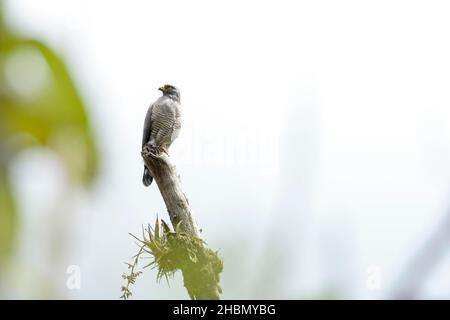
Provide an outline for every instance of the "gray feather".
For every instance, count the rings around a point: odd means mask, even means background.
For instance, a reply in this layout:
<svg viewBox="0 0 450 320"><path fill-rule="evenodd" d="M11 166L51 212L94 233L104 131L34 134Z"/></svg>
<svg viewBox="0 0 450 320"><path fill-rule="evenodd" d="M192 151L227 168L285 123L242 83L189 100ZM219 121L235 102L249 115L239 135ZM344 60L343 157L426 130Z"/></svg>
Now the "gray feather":
<svg viewBox="0 0 450 320"><path fill-rule="evenodd" d="M165 149L167 151L174 140L178 137L181 126L181 107L179 99L179 94L178 89L174 88L175 91L169 94L165 94L149 107L145 118L142 143L142 147L148 143L153 146ZM143 184L147 186L151 184L153 179L150 174L149 170L144 166Z"/></svg>
<svg viewBox="0 0 450 320"><path fill-rule="evenodd" d="M151 117L153 105L150 105L147 112L144 123L143 137L142 142L142 147L149 141L151 132Z"/></svg>

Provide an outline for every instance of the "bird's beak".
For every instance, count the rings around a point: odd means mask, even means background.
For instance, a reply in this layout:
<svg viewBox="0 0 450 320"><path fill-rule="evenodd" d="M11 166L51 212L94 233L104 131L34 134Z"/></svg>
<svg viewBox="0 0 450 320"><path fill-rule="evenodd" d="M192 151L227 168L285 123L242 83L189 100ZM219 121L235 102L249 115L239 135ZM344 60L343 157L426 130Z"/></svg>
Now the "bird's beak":
<svg viewBox="0 0 450 320"><path fill-rule="evenodd" d="M160 87L160 88L157 89L161 91L164 92L164 87Z"/></svg>

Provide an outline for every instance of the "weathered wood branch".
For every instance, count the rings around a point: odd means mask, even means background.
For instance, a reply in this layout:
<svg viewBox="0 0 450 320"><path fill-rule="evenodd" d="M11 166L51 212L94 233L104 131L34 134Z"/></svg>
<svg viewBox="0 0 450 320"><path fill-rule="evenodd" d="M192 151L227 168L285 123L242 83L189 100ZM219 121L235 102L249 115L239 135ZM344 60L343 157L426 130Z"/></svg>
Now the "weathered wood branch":
<svg viewBox="0 0 450 320"><path fill-rule="evenodd" d="M175 166L171 163L167 154L163 152L158 153L150 148L149 146L145 146L142 155L145 162L156 182L167 208L172 224L175 228L179 223L181 230L193 236L199 237L199 233L193 220L188 201L181 188L181 183L176 171Z"/></svg>
<svg viewBox="0 0 450 320"><path fill-rule="evenodd" d="M169 157L166 153L157 151L149 145L145 145L142 151L142 156L146 165L157 184L167 208L173 228L183 235L177 239L179 251L178 258L174 259L176 265L182 272L184 280L184 284L192 300L193 299L219 299L221 291L219 283L219 275L222 270L222 262L218 257L217 253L206 247L205 242L201 239L199 231L192 215L188 200L181 188L181 182L175 167L171 162Z"/></svg>

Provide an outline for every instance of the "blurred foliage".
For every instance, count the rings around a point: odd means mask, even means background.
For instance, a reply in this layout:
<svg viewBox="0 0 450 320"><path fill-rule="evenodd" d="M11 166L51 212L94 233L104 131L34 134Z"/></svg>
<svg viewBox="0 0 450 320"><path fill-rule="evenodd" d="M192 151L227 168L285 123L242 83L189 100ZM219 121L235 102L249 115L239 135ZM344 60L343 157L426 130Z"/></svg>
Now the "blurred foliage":
<svg viewBox="0 0 450 320"><path fill-rule="evenodd" d="M15 204L20 201L14 197L11 180L8 175L9 169L15 158L22 151L29 148L47 148L59 156L66 170L70 183L88 185L92 182L97 170L97 151L84 106L62 59L43 43L36 40L24 38L15 34L6 25L3 18L2 3L0 2L0 188L0 262L11 251L18 219Z"/></svg>

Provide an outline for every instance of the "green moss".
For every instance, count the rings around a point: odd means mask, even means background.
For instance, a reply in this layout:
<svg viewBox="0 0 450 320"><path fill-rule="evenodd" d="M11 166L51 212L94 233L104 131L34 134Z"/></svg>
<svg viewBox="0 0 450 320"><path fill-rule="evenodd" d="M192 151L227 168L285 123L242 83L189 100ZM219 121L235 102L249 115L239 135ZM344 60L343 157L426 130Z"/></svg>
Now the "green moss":
<svg viewBox="0 0 450 320"><path fill-rule="evenodd" d="M173 232L169 227L162 219L161 224L157 218L153 229L150 225L143 233L143 239L135 238L139 241L140 249L139 253L135 257L135 264L128 264L131 270L131 274L122 276L127 280L128 284L122 288L123 296L121 296L125 299L132 295L129 289L129 284L133 284L137 276L134 270L140 257L144 254L148 254L153 258L150 264L147 265L143 268L151 267L157 270L157 281L164 277L168 280L179 270L183 273L184 285L188 291L191 299L218 299L221 291L219 284L220 274L223 269L223 264L217 253L208 248L203 240L180 231L178 227Z"/></svg>

